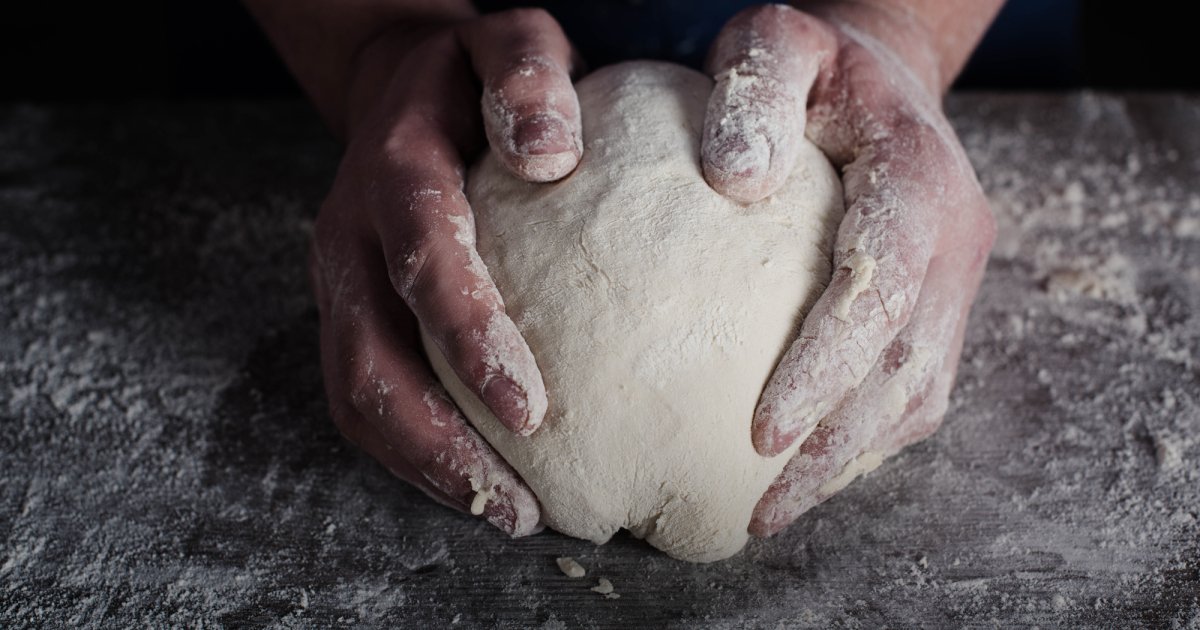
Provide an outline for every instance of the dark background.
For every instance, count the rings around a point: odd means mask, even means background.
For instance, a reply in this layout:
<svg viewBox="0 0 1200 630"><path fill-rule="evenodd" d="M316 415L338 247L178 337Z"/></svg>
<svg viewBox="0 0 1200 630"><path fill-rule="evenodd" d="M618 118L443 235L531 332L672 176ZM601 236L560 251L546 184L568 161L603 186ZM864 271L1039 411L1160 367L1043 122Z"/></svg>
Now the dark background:
<svg viewBox="0 0 1200 630"><path fill-rule="evenodd" d="M289 97L300 91L238 0L129 0L111 3L55 0L36 2L13 0L0 10L0 100L79 100L141 98ZM959 82L958 88L1058 90L1085 87L1108 89L1198 89L1200 73L1196 68L1194 21L1188 19L1190 3L1127 3L1072 0L1010 0Z"/></svg>

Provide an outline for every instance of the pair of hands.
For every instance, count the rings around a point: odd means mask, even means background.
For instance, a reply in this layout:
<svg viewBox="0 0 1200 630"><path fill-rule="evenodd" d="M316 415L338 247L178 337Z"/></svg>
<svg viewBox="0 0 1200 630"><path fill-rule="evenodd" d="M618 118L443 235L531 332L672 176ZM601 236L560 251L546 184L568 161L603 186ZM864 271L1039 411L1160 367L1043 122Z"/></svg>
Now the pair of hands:
<svg viewBox="0 0 1200 630"><path fill-rule="evenodd" d="M487 142L513 174L531 182L553 181L571 173L582 153L580 116L571 78L576 64L570 44L553 18L540 10L515 10L451 23L380 33L358 55L359 74L347 103L347 150L332 190L317 219L311 267L321 318L321 355L333 418L342 433L397 475L446 505L468 511L481 479L496 484L482 515L512 536L528 535L539 526L539 506L531 490L471 426L444 391L422 353L418 327L424 326L460 379L513 431L526 435L538 429L548 401L536 364L474 248L474 221L463 191L465 166ZM848 483L855 473L936 430L945 411L971 306L995 232L985 198L941 107L937 61L919 29L882 13L824 19L779 5L744 11L728 23L713 46L708 70L717 81L707 111L701 155L705 177L715 190L738 201L751 202L773 193L791 172L800 142L808 135L842 172L847 208L834 250L834 277L766 386L751 426L755 448L768 457L803 439L798 451L756 507L750 533L770 536ZM869 33L889 33L886 44Z"/></svg>

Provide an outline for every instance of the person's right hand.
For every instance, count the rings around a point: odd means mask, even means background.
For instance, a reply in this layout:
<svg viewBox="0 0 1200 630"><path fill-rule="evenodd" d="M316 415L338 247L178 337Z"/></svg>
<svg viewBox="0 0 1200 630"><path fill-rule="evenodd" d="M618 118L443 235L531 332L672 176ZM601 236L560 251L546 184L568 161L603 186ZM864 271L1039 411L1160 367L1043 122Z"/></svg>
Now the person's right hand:
<svg viewBox="0 0 1200 630"><path fill-rule="evenodd" d="M801 444L755 509L749 531L758 536L773 535L888 456L931 434L942 422L956 374L970 308L979 287L995 234L995 222L969 160L940 105L947 64L930 28L891 2L811 2L807 13L781 4L749 8L731 19L716 40L709 65L717 83L710 100L701 155L706 178L716 191L741 202L757 201L778 189L793 170L801 141L812 140L841 172L846 209L833 246L833 276L765 386L750 429L754 447L763 456L776 456L797 442ZM985 3L974 12L991 15Z"/></svg>
<svg viewBox="0 0 1200 630"><path fill-rule="evenodd" d="M397 27L379 34L358 53L346 103L347 148L332 189L316 220L310 269L320 312L322 364L332 415L340 431L395 474L448 506L483 513L490 522L515 537L532 533L538 528L539 509L535 496L512 469L467 422L434 375L422 350L420 331L423 327L462 381L509 429L524 436L536 430L548 406L545 389L532 353L504 309L503 302L475 248L474 218L463 191L465 166L483 146L483 135L513 174L532 182L554 181L572 172L582 153L579 107L571 81L572 49L555 20L540 10L515 10L453 23Z"/></svg>

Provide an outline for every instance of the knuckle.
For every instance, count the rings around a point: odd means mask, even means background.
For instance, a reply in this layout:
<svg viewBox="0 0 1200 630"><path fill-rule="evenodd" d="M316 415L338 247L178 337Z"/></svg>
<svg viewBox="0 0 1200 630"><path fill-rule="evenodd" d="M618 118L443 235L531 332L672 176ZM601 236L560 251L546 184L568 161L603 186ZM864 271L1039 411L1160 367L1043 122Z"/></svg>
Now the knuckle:
<svg viewBox="0 0 1200 630"><path fill-rule="evenodd" d="M451 145L447 143L444 137L431 130L429 117L423 112L407 111L397 113L396 119L384 134L377 138L366 140L371 143L365 155L361 187L367 188L366 192L371 192L407 196L431 186L437 187L444 180L453 180L448 175L452 170L453 161L447 162L447 158L454 158Z"/></svg>
<svg viewBox="0 0 1200 630"><path fill-rule="evenodd" d="M417 181L425 181L427 185L406 186L395 198L403 215L393 222L394 229L383 240L389 276L397 292L406 300L410 298L415 287L429 263L443 256L460 243L465 243L474 238L471 215L462 213L462 192L455 188L440 186L418 176Z"/></svg>
<svg viewBox="0 0 1200 630"><path fill-rule="evenodd" d="M754 26L763 7L758 5L741 10L729 19L714 41L709 62L714 69L718 70L744 57L745 50L751 46L752 41L758 38L758 34Z"/></svg>
<svg viewBox="0 0 1200 630"><path fill-rule="evenodd" d="M440 349L448 363L455 367L456 373L465 385L479 393L487 383L489 371L487 365L486 350L481 348L480 329L466 322L449 322L442 330L429 333L437 336Z"/></svg>
<svg viewBox="0 0 1200 630"><path fill-rule="evenodd" d="M394 197L387 206L399 206L404 212L405 224L415 231L428 232L437 229L445 218L459 212L458 208L466 204L459 182L447 182L445 177L441 177L427 167L419 165L405 166L399 175L400 184Z"/></svg>
<svg viewBox="0 0 1200 630"><path fill-rule="evenodd" d="M395 253L389 267L389 274L396 290L405 301L411 301L418 284L431 261L435 259L440 248L442 239L427 231L422 231L410 240Z"/></svg>
<svg viewBox="0 0 1200 630"><path fill-rule="evenodd" d="M444 492L452 487L453 472L445 463L448 458L447 454L439 451L428 444L414 445L405 451L405 459L429 481Z"/></svg>
<svg viewBox="0 0 1200 630"><path fill-rule="evenodd" d="M928 258L923 255L887 255L882 253L875 258L886 258L889 264L876 266L877 272L872 281L860 294L877 293L874 297L886 303L896 295L914 297L921 287L928 265ZM905 303L908 307L915 303L915 299L906 299ZM910 309L904 308L901 314L905 317Z"/></svg>

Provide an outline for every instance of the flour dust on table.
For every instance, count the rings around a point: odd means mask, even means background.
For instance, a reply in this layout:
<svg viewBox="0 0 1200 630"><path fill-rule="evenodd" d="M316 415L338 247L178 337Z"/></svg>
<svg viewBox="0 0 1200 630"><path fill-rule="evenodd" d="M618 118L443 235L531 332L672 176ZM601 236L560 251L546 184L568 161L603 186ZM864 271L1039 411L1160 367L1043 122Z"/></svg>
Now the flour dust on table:
<svg viewBox="0 0 1200 630"><path fill-rule="evenodd" d="M506 430L458 380L428 338L425 344L437 372L469 419L521 475L540 499L544 523L564 533L602 543L623 527L671 555L689 561L711 561L731 556L745 545L752 509L796 448L769 459L758 455L751 444L750 422L763 386L808 311L831 277L830 253L843 210L841 182L819 149L806 143L788 181L774 196L745 206L718 195L704 182L699 162L699 142L712 81L696 71L665 63L632 62L601 69L577 84L586 150L575 173L555 184L530 184L511 176L491 153L470 172L467 189L477 223L472 238L504 298L507 310L531 347L547 387L550 405L542 426L531 436L517 436Z"/></svg>

